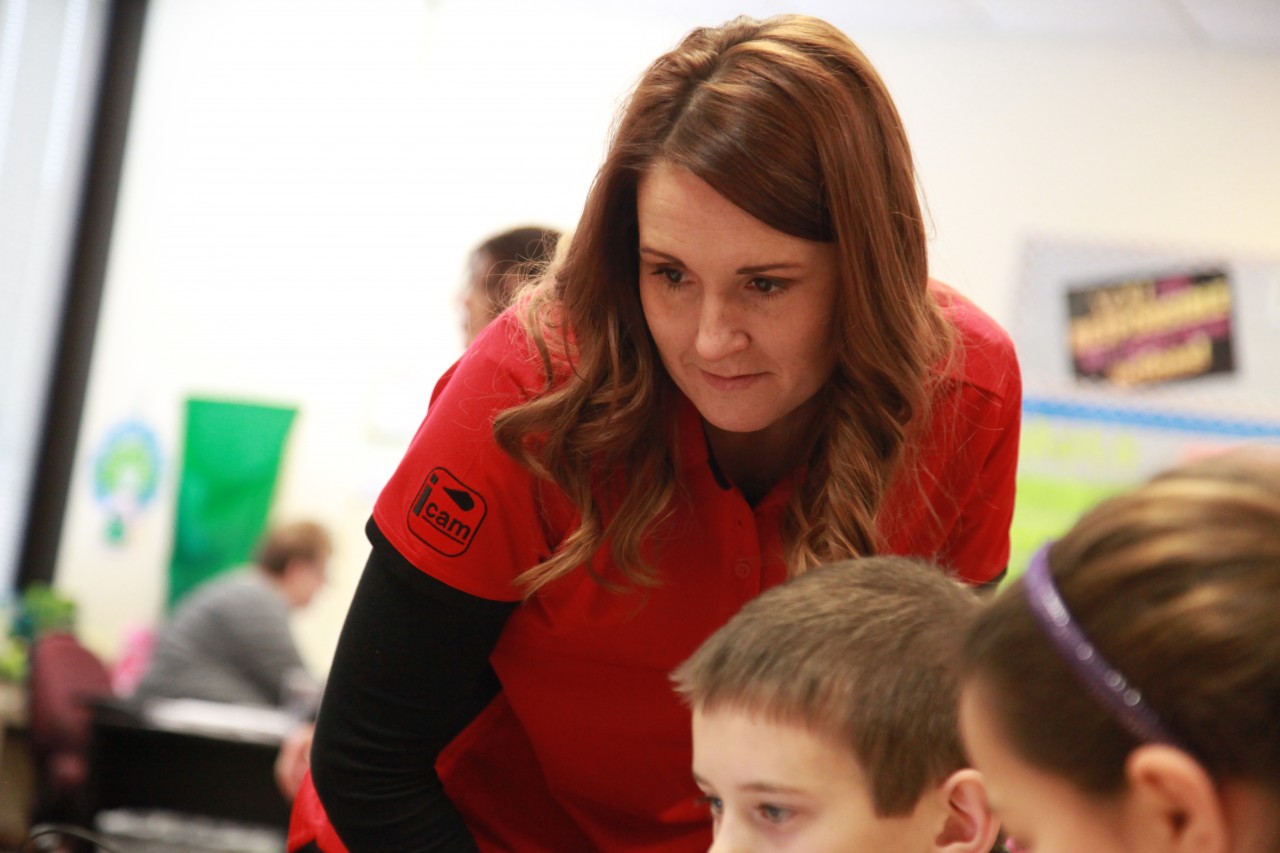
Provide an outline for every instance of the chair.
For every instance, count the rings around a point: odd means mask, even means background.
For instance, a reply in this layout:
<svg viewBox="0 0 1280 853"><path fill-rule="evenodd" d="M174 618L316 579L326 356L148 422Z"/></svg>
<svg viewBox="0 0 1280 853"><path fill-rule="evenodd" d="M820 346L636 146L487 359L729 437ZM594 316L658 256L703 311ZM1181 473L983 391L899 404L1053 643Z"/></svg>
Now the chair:
<svg viewBox="0 0 1280 853"><path fill-rule="evenodd" d="M90 773L90 751L93 717L92 702L112 694L109 672L101 660L68 632L50 632L38 638L31 648L28 675L28 735L36 777L36 793L32 822L57 821L86 825L90 815L87 785Z"/></svg>

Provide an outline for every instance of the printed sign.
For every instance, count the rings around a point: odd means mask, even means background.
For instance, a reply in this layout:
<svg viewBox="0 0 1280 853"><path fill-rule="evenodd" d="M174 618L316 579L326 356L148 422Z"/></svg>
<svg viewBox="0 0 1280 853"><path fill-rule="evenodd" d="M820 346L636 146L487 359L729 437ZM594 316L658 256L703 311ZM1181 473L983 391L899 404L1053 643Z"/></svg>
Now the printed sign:
<svg viewBox="0 0 1280 853"><path fill-rule="evenodd" d="M1235 363L1232 341L1232 292L1225 270L1110 281L1067 290L1071 360L1075 377L1123 386L1150 385L1218 373L1232 373Z"/></svg>

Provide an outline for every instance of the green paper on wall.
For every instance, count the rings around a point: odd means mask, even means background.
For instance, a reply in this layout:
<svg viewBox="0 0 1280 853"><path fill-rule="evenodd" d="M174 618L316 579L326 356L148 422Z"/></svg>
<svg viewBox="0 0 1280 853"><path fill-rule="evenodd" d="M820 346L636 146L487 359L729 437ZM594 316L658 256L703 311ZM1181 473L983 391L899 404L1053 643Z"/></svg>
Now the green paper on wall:
<svg viewBox="0 0 1280 853"><path fill-rule="evenodd" d="M186 426L181 478L179 483L167 605L171 607L197 585L227 568L248 562L263 532L274 495L284 445L296 413L296 408L191 398L186 402Z"/></svg>

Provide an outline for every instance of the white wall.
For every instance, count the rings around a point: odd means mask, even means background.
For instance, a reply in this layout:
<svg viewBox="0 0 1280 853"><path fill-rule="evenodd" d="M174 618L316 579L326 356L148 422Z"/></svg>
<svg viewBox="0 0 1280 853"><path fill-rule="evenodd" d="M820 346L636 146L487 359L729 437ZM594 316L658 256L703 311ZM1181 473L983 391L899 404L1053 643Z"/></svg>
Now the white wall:
<svg viewBox="0 0 1280 853"><path fill-rule="evenodd" d="M58 569L58 585L80 601L85 638L110 657L128 625L154 622L163 602L185 394L217 394L300 406L278 497L278 516L316 515L338 533L332 585L297 625L309 659L324 670L367 550L362 528L378 486L421 416L432 383L462 346L455 300L468 247L493 230L532 219L573 226L618 102L643 67L695 23L716 23L728 16L724 8L640 13L569 0L562 5L408 0L152 0L101 329ZM1280 256L1280 57L1168 48L897 33L857 29L830 10L879 65L907 122L934 221L934 268L1006 323L1011 320L1020 252L1028 236L1051 235ZM89 477L93 451L112 425L136 416L158 428L168 460L160 496L132 522L124 544L107 545ZM745 3L741 10L766 13L780 4Z"/></svg>

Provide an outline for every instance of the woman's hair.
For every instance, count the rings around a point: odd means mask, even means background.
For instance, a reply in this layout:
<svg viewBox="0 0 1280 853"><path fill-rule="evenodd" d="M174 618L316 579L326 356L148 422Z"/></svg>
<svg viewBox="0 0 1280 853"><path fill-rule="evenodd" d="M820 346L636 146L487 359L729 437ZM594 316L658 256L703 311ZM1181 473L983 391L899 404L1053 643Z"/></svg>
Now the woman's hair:
<svg viewBox="0 0 1280 853"><path fill-rule="evenodd" d="M638 288L637 183L659 162L686 169L750 215L786 235L834 244L839 279L836 368L824 391L823 417L813 435L806 479L795 491L786 520L792 570L877 551L876 514L888 486L901 466L905 442L929 408L931 369L950 352L950 332L928 292L925 232L906 133L885 86L863 53L839 30L815 18L787 15L759 21L741 17L721 27L696 29L646 70L619 117L607 155L592 185L579 225L553 273L530 291L523 314L548 377L545 393L498 416L494 430L500 444L527 467L559 485L580 511L581 523L552 556L523 577L532 589L585 563L607 538L614 563L631 582L656 582L641 547L642 536L661 520L677 491L672 410L678 393L663 368L643 315Z"/></svg>
<svg viewBox="0 0 1280 853"><path fill-rule="evenodd" d="M849 560L819 567L767 591L747 604L671 674L677 693L695 710L733 709L821 733L848 747L863 771L878 816L910 815L924 793L967 764L956 723L959 677L956 638L981 604L974 590L949 577L939 566L920 560L890 555Z"/></svg>
<svg viewBox="0 0 1280 853"><path fill-rule="evenodd" d="M521 226L495 234L487 238L473 249L471 255L474 262L484 267L479 271L491 306L498 313L509 305L521 279L526 276L536 276L551 260L561 235L557 229L541 226Z"/></svg>
<svg viewBox="0 0 1280 853"><path fill-rule="evenodd" d="M1130 493L1103 501L1047 552L1050 575L1067 610L1098 654L1120 673L1171 736L1217 779L1251 780L1280 790L1280 452L1241 450L1174 469ZM999 596L972 626L964 646L965 678L977 684L1014 752L1030 763L1064 778L1084 790L1106 795L1124 789L1126 757L1141 741L1085 689L1029 607L1023 578Z"/></svg>

